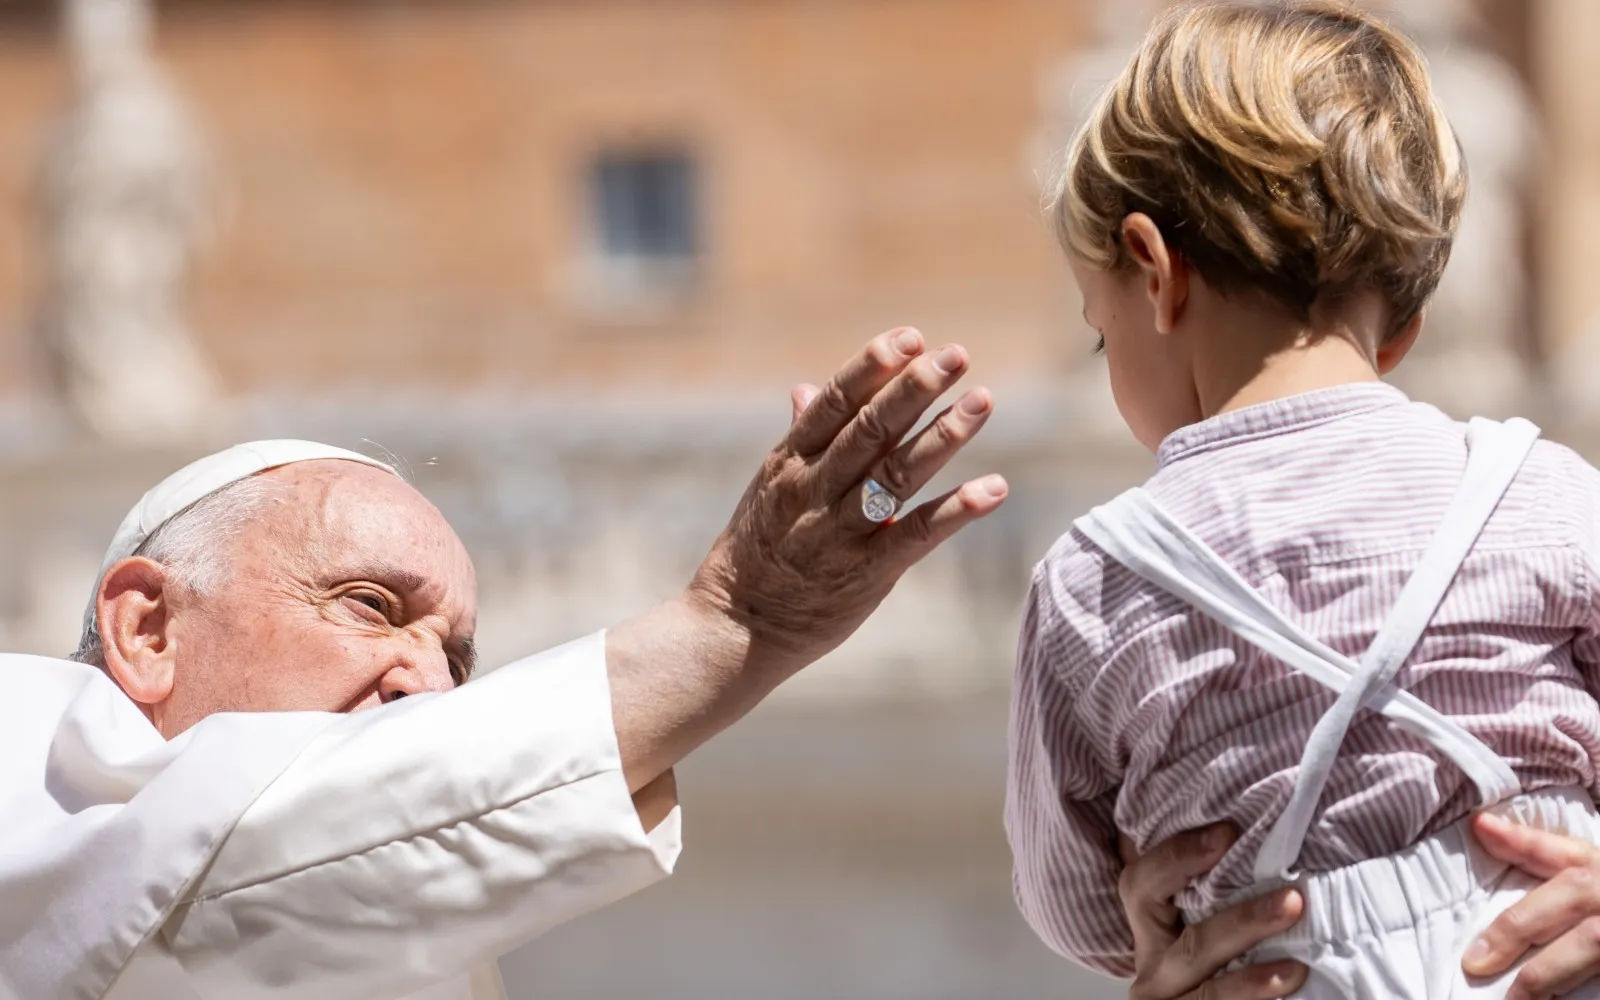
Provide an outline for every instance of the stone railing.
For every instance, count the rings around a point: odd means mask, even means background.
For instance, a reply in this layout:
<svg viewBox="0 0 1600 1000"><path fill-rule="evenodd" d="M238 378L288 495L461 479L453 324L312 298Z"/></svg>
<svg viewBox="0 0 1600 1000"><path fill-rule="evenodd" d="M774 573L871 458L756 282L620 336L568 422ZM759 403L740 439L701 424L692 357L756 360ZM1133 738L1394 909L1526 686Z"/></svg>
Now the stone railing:
<svg viewBox="0 0 1600 1000"><path fill-rule="evenodd" d="M455 525L478 563L482 604L480 631L486 663L494 664L605 625L666 596L685 581L722 525L764 452L782 435L786 397L780 388L755 402L731 397L706 402L482 399L418 408L416 401L439 392L391 393L369 400L258 400L245 408L235 432L242 437L307 436L379 454L392 453ZM1003 687L1009 673L1017 610L1032 564L1079 511L1143 475L1149 463L1105 417L1102 395L1001 391L1001 408L970 457L940 481L952 486L960 475L1000 469L1013 481L1014 497L999 515L963 534L907 578L863 633L795 688L797 696L948 693ZM148 485L221 440L184 449L146 450L69 443L46 422L27 425L16 415L0 468L0 636L9 648L48 653L69 650L102 547L122 515Z"/></svg>

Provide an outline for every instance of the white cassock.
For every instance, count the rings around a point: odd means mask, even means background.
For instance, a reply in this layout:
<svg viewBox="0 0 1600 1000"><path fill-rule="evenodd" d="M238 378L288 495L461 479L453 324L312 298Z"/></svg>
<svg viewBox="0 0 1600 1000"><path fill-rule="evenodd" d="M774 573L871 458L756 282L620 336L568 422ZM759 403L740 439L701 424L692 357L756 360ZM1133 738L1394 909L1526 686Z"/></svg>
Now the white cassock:
<svg viewBox="0 0 1600 1000"><path fill-rule="evenodd" d="M28 656L0 655L6 702L0 709L0 991L5 1000L221 1000L425 997L429 1000L487 1000L500 994L493 960L545 930L632 893L671 873L681 845L678 810L648 834L642 827L623 776L612 720L602 637L595 636L501 668L449 694L418 695L363 714L243 713L211 716L169 743L101 670L77 663Z"/></svg>
<svg viewBox="0 0 1600 1000"><path fill-rule="evenodd" d="M676 809L651 832L643 829L621 769L601 634L506 666L447 694L420 694L365 713L234 713L211 716L169 742L101 669L69 661L0 653L0 976L0 1000L356 1000L493 1000L502 994L494 959L544 931L642 888L672 872L680 847L680 815ZM133 552L161 524L202 496L248 475L289 462L332 457L385 465L308 442L257 442L203 459L154 488L128 516L107 554L106 565Z"/></svg>

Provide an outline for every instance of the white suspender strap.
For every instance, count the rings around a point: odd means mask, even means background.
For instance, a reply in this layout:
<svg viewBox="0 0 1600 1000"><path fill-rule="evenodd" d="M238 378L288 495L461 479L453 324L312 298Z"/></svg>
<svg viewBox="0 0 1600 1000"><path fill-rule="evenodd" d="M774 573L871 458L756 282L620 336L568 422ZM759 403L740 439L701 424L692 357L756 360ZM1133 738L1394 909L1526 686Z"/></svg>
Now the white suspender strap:
<svg viewBox="0 0 1600 1000"><path fill-rule="evenodd" d="M1132 490L1080 520L1077 526L1090 540L1141 577L1193 605L1245 640L1339 694L1340 715L1333 722L1320 723L1308 748L1290 805L1279 821L1257 863L1258 877L1283 876L1295 860L1348 723L1362 706L1380 711L1461 768L1478 788L1485 804L1515 793L1520 785L1508 765L1473 736L1416 697L1393 686L1393 675L1410 654L1489 515L1505 492L1539 433L1532 425L1520 420L1505 426L1475 420L1468 431L1472 451L1467 476L1433 545L1363 663L1359 664L1315 639L1286 618L1206 545L1163 511L1143 490Z"/></svg>
<svg viewBox="0 0 1600 1000"><path fill-rule="evenodd" d="M1256 880L1293 877L1293 869L1346 735L1358 712L1371 704L1377 693L1390 683L1417 646L1487 522L1521 468L1539 435L1538 428L1524 420L1504 424L1474 419L1468 429L1469 458L1463 479L1437 530L1385 622L1361 660L1359 672L1315 726L1304 751L1291 798L1263 844L1255 863ZM1485 804L1516 793L1520 788L1514 778L1509 785L1489 789L1479 786Z"/></svg>

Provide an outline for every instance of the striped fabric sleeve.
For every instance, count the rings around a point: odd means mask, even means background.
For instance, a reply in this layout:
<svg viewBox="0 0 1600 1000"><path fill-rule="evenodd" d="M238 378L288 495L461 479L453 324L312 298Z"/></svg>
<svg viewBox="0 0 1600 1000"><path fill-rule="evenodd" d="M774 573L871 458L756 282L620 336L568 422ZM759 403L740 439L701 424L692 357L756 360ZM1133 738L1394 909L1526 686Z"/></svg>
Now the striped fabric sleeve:
<svg viewBox="0 0 1600 1000"><path fill-rule="evenodd" d="M1546 489L1552 493L1563 490L1583 499L1583 515L1577 527L1578 546L1582 552L1581 577L1575 590L1579 596L1578 629L1572 647L1573 660L1584 681L1586 690L1591 697L1600 699L1600 472L1577 456L1564 450L1558 474L1570 477L1564 481L1560 478Z"/></svg>
<svg viewBox="0 0 1600 1000"><path fill-rule="evenodd" d="M1102 973L1125 978L1133 974L1133 940L1118 893L1119 862L1113 818L1117 782L1090 745L1087 732L1074 720L1075 697L1058 668L1059 657L1083 646L1057 605L1046 577L1037 573L1025 612L1012 697L1005 827L1013 854L1013 884L1016 901L1027 922L1049 947L1066 957Z"/></svg>

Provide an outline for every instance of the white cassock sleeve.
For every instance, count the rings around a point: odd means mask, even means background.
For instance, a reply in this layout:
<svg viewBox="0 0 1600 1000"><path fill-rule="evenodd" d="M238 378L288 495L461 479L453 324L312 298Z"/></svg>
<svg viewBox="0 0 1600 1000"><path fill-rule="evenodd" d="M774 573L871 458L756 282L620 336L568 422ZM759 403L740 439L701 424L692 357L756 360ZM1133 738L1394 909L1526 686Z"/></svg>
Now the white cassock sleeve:
<svg viewBox="0 0 1600 1000"><path fill-rule="evenodd" d="M507 666L448 694L421 695L362 714L264 713L215 715L168 742L104 674L83 664L0 654L0 673L12 698L0 706L0 988L0 1000L346 1000L403 997L487 969L484 963L554 926L634 892L671 872L679 850L678 810L648 833L643 829L622 775L601 634Z"/></svg>
<svg viewBox="0 0 1600 1000"><path fill-rule="evenodd" d="M272 998L400 996L507 952L550 928L635 892L672 872L680 847L680 817L677 808L650 833L643 829L624 778L613 725L602 635L500 669L447 695L414 697L377 711L342 718L322 731L248 809L161 933L203 997Z"/></svg>

